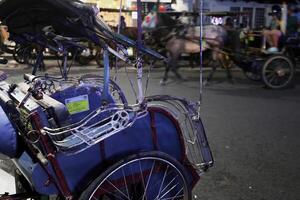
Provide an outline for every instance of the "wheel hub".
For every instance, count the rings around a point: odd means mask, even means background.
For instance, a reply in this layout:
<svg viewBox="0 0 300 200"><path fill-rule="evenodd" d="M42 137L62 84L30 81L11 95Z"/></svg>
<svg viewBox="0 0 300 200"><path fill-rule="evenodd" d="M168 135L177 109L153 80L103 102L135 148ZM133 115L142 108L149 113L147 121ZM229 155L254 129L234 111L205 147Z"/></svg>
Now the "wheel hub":
<svg viewBox="0 0 300 200"><path fill-rule="evenodd" d="M285 76L286 73L284 69L278 69L277 68L276 73L279 77L281 77Z"/></svg>

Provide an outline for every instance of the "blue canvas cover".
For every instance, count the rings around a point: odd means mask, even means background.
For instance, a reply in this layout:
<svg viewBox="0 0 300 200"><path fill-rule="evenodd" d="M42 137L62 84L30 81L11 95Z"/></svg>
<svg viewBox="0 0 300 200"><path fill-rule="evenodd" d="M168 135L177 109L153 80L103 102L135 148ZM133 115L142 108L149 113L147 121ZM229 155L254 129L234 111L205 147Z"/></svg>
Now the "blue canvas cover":
<svg viewBox="0 0 300 200"><path fill-rule="evenodd" d="M155 112L144 117L136 121L134 125L98 144L97 144L83 152L73 155L68 155L58 152L56 157L62 170L68 185L72 192L76 192L80 191L87 186L88 183L93 180L103 172L104 163L117 161L126 156L140 152L151 151L155 150L164 152L170 155L182 163L185 161L184 154L184 147L181 143L180 135L173 121L162 112ZM40 193L49 195L59 193L54 183L44 184L49 180L42 166L32 163L32 171L30 172L35 189ZM199 177L195 175L193 169L188 172L190 184L192 185L197 181ZM50 164L49 163L46 167L54 178L54 173ZM156 123L155 128L156 130L154 135L152 122Z"/></svg>
<svg viewBox="0 0 300 200"><path fill-rule="evenodd" d="M17 134L14 128L11 123L2 107L0 106L0 149L0 153L1 153L11 158L15 157L17 153Z"/></svg>
<svg viewBox="0 0 300 200"><path fill-rule="evenodd" d="M138 119L132 126L112 136L82 152L72 155L67 155L61 152L57 152L56 158L69 188L72 192L79 192L103 172L107 163L114 163L127 156L141 152L154 151L160 151L166 153L183 164L187 164L186 160L185 147L182 138L181 131L176 120L165 110L158 108L150 108L147 115ZM63 103L68 99L84 95L88 95L89 110L75 114L71 114L69 119L71 123L76 122L87 114L101 106L101 88L87 84L83 84L67 88L52 95L53 98ZM19 162L25 168L31 170L27 170L36 191L41 194L50 195L59 193L55 183L50 180L45 170L46 169L53 179L57 181L50 162L46 167L36 163L23 162L22 156ZM190 184L192 185L197 181L199 177L195 175L194 171L187 166ZM110 102L113 102L112 97Z"/></svg>
<svg viewBox="0 0 300 200"><path fill-rule="evenodd" d="M62 153L57 153L56 157L63 172L65 178L69 187L72 192L80 191L91 181L101 174L104 164L110 161L117 161L127 156L140 152L158 150L166 153L183 163L184 161L184 148L180 142L180 136L176 127L170 118L162 113L156 112L151 116L150 114L140 119L131 127L105 140L81 153L69 156ZM32 163L30 168L33 169L29 172L36 190L41 194L45 194L49 195L58 193L54 183L46 184L48 177L41 165ZM192 184L199 179L192 170L188 172L190 184ZM47 165L47 168L51 175L56 179L53 171L51 165ZM155 124L156 134L153 136L153 126L151 126L151 121L153 121L153 115Z"/></svg>

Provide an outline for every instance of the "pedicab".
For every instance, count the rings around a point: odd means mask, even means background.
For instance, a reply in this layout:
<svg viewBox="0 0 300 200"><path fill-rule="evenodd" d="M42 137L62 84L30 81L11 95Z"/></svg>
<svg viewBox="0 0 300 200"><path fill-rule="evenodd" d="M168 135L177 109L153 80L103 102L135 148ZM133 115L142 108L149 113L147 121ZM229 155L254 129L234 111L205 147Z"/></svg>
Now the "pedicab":
<svg viewBox="0 0 300 200"><path fill-rule="evenodd" d="M180 98L164 95L160 95L144 97L142 81L142 58L147 55L153 59L165 59L161 55L141 45L140 39L136 42L114 32L97 17L98 10L79 1L63 0L5 0L0 2L0 18L9 28L12 40L20 42L33 42L61 53L64 57L62 76L41 75L29 74L24 75L25 82L10 84L1 75L0 88L0 153L10 158L17 169L17 194L0 194L0 200L15 199L107 199L191 199L191 191L199 180L201 174L213 166L213 159L200 116L199 103ZM69 48L85 48L77 43L82 37L102 47L104 68L103 75L85 75L78 77L68 74L67 57ZM112 54L130 65L137 66L138 77L137 81L138 95L136 104L130 104L120 87L115 81L110 79L110 68L109 57ZM126 53L126 47L136 48L139 53L136 60L131 60ZM37 67L41 59L41 54L36 59ZM111 47L111 43L118 47L117 51Z"/></svg>

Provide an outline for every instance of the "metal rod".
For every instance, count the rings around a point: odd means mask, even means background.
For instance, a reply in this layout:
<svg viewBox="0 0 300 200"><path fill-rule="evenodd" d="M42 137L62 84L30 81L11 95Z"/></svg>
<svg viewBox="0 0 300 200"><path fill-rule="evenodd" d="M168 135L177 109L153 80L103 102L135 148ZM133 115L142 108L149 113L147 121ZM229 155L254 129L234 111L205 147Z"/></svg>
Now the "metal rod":
<svg viewBox="0 0 300 200"><path fill-rule="evenodd" d="M106 44L103 48L103 55L104 71L104 82L102 98L105 101L107 101L109 96L109 92L110 78L110 67L108 47Z"/></svg>
<svg viewBox="0 0 300 200"><path fill-rule="evenodd" d="M118 30L117 30L119 34L121 30L121 24L122 10L122 0L120 0L119 14L119 17Z"/></svg>
<svg viewBox="0 0 300 200"><path fill-rule="evenodd" d="M121 30L121 24L122 12L122 8L123 2L124 1L120 0L119 13L119 20L117 30L118 34L120 34ZM115 70L114 81L117 81L118 71L118 67L117 65L118 61L118 57L116 57L115 60L114 66ZM119 47L117 47L117 52L119 51Z"/></svg>
<svg viewBox="0 0 300 200"><path fill-rule="evenodd" d="M63 77L66 81L67 79L67 72L68 58L68 52L66 52L64 53L63 64Z"/></svg>
<svg viewBox="0 0 300 200"><path fill-rule="evenodd" d="M143 86L142 80L143 78L143 61L139 58L140 56L140 50L142 46L142 5L141 0L137 0L137 16L138 14L137 23L138 34L137 41L137 77L138 95L138 103L142 103L144 101Z"/></svg>
<svg viewBox="0 0 300 200"><path fill-rule="evenodd" d="M199 97L199 113L200 111L200 107L202 103L203 87L203 40L202 42L203 36L203 0L200 0L199 3L199 7L200 23L200 78L199 76L200 80Z"/></svg>
<svg viewBox="0 0 300 200"><path fill-rule="evenodd" d="M40 68L42 66L43 58L43 51L42 49L38 49L37 52L37 58L33 67L32 75L36 75L38 68Z"/></svg>

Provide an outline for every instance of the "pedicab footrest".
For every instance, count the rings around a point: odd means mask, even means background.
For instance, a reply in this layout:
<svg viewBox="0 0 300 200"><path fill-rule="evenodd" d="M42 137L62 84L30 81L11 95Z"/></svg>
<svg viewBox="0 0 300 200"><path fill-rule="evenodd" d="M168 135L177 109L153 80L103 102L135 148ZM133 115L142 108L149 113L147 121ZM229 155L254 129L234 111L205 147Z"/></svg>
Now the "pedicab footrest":
<svg viewBox="0 0 300 200"><path fill-rule="evenodd" d="M54 129L46 128L48 127L43 128L43 132L48 135L52 140L57 149L62 152L68 154L75 154L81 152L90 147L111 136L125 129L133 124L137 116L137 112L130 109L126 109L117 107L106 109L101 108L88 115L84 119L77 123L62 128Z"/></svg>

